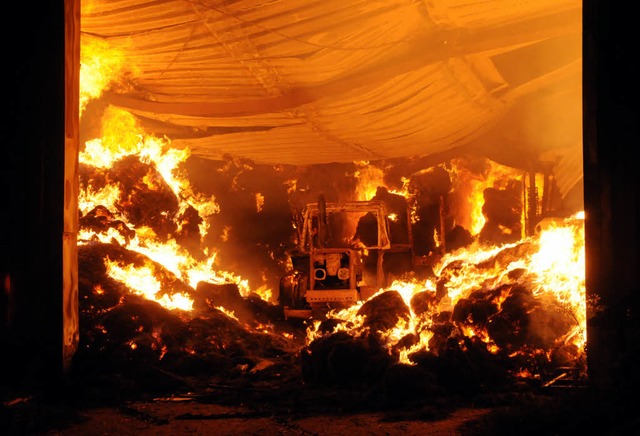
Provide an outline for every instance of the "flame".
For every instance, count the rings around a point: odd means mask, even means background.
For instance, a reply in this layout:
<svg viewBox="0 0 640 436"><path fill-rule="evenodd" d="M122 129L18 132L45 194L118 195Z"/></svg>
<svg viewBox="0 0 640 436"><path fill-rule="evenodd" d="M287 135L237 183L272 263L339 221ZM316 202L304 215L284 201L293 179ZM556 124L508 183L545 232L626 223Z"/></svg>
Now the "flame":
<svg viewBox="0 0 640 436"><path fill-rule="evenodd" d="M181 293L170 294L164 293L158 297L161 290L161 283L154 277L153 268L148 265L137 267L133 265L122 265L107 258L104 263L107 268L107 274L114 279L123 283L136 294L143 296L148 299L159 303L163 306L170 309L179 309L187 311L192 310L193 300Z"/></svg>
<svg viewBox="0 0 640 436"><path fill-rule="evenodd" d="M219 310L224 313L228 317L237 321L238 321L238 319L233 311L227 309L222 306L217 306L216 309Z"/></svg>
<svg viewBox="0 0 640 436"><path fill-rule="evenodd" d="M82 115L87 105L90 100L99 98L104 90L113 82L114 78L119 78L123 77L125 71L124 67L126 58L124 50L117 50L110 46L108 42L102 39L93 38L88 35L83 35L81 42L80 77L80 115ZM127 62L128 68L131 68L131 64Z"/></svg>
<svg viewBox="0 0 640 436"><path fill-rule="evenodd" d="M355 189L355 199L364 201L369 200L375 196L377 187L380 186L385 186L384 179L384 173L383 169L370 165L368 161L359 161L355 163L357 169L354 175L357 181L357 185Z"/></svg>
<svg viewBox="0 0 640 436"><path fill-rule="evenodd" d="M580 217L585 215L580 212L575 218L553 223L541 232L539 239L540 247L539 251L532 256L529 267L539 278L538 293L550 293L557 301L566 306L577 319L580 325L570 335L574 343L582 350L586 344L586 326L585 263L585 246L584 221Z"/></svg>
<svg viewBox="0 0 640 436"><path fill-rule="evenodd" d="M283 185L287 187L287 195L291 195L297 191L298 189L297 185L298 181L294 179L290 179L283 182Z"/></svg>
<svg viewBox="0 0 640 436"><path fill-rule="evenodd" d="M99 190L95 190L91 185L79 193L79 209L81 214L85 214L98 206L102 205L110 210L114 210L117 201L121 194L119 187L114 185L109 185Z"/></svg>
<svg viewBox="0 0 640 436"><path fill-rule="evenodd" d="M511 180L520 180L523 176L522 172L489 160L484 161L482 171L472 170L464 159L453 159L449 168L447 168L452 180L452 191L458 194L457 199L459 203L454 217L457 224L469 230L473 235L477 235L482 229L486 221L482 211L484 200L483 193L486 188L504 188L507 182Z"/></svg>
<svg viewBox="0 0 640 436"><path fill-rule="evenodd" d="M376 194L378 187L385 187L390 193L400 195L406 198L410 197L408 186L411 179L404 177L402 179L402 189L394 189L388 186L384 179L385 173L384 169L370 164L367 160L354 162L357 168L353 175L357 183L355 188L354 197L356 200L367 201L372 199Z"/></svg>
<svg viewBox="0 0 640 436"><path fill-rule="evenodd" d="M201 218L198 225L198 237L201 243L208 232L209 224L208 218L219 212L219 208L213 196L207 197L197 193L193 190L185 175L180 172L180 166L190 155L189 149L172 149L170 141L144 134L130 113L116 108L107 108L102 119L102 137L88 141L79 156L81 163L97 170L107 170L123 158L133 156L141 163L150 165L150 169L139 182L141 187L153 191L164 185L170 188L178 203L179 216L191 207ZM248 295L251 291L248 281L231 272L215 270L216 251L208 247L203 250L204 255L196 258L173 237L161 238L148 226L137 227L120 212L122 206L130 206L130 194L122 191L121 187L114 183L95 186L89 181L81 186L79 197L79 211L82 217L92 211L106 220L122 222L121 226L112 226L104 229L84 228L79 229L79 244L97 241L108 243L115 242L128 249L142 254L162 265L186 283L195 288L198 283L203 281L215 284L234 283L239 287L241 294ZM178 295L155 297L159 285L149 270L111 264L111 274L134 291L171 309L178 308L188 311L193 302ZM272 291L264 286L255 291L268 301L272 297ZM127 235L122 232L122 226L132 230L134 235ZM178 232L184 228L185 222L175 222ZM133 275L129 277L121 272L127 270Z"/></svg>
<svg viewBox="0 0 640 436"><path fill-rule="evenodd" d="M582 221L584 213L562 222L544 223L539 234L526 241L538 249L533 253L487 267L488 262L506 250L518 248L518 243L489 248L476 244L445 255L433 269L434 279L419 281L411 278L394 281L388 288L379 290L372 299L386 292L397 292L410 310L410 318L400 318L392 328L376 333L401 363L412 364L411 355L420 350L430 350L435 316L452 310L459 301L479 289L497 289L514 284L512 272L519 269L527 272L521 275L535 284L535 297L554 300L574 316L576 324L561 340L583 352L586 342L586 307L584 273L584 235ZM112 226L102 229L80 228L79 244L97 240L107 243L116 243L149 259L144 265L123 264L106 258L104 262L110 277L125 284L133 293L154 301L171 310L193 311L193 301L189 295L169 289L157 278L153 262L161 265L194 289L200 281L216 284L235 283L243 296L255 292L268 302L272 297L271 289L263 286L252 292L247 281L231 272L216 269L216 249L207 246L197 258L171 235L160 237L149 226L137 226L120 212L134 197L108 178L102 184L89 181L81 186L78 210L83 217L93 211L106 220L120 222L134 234L123 233L122 227ZM156 190L166 185L175 196L180 216L192 207L201 219L197 226L200 243L208 232L209 219L220 211L214 197L207 197L195 192L180 169L190 155L190 150L172 148L169 139L146 135L131 113L109 106L102 115L101 137L87 141L79 157L80 163L98 171L106 171L125 158L134 157L151 168L136 182L139 189ZM482 208L484 202L483 193L486 188L503 188L507 182L521 179L526 186L523 173L487 160L481 171L472 171L465 161L457 158L447 168L459 200L455 213L455 221L476 236L485 224ZM122 53L114 52L106 42L83 37L81 68L81 115L90 100L97 98L116 81L122 86L125 71ZM385 183L383 169L363 161L355 162L356 200L371 200L379 187L385 187L392 193L410 198L408 191L409 179L403 179L402 190L390 190ZM335 324L333 332L345 331L354 336L368 332L364 317L358 313L366 302L360 302L348 308L329 312L326 317L345 321ZM484 342L491 354L502 351L485 329L471 320L456 323L457 335ZM410 302L419 292L433 295L434 304L422 313L415 313ZM311 342L326 333L320 330L320 321L314 321L307 331L307 341ZM263 193L255 193L256 212L262 212L265 199ZM297 191L297 180L283 182L289 194ZM507 297L506 292L495 299L499 309ZM222 240L226 239L232 229L228 226L223 228ZM401 340L410 336L414 342L400 346ZM178 231L184 230L185 222L175 222ZM518 375L530 376L529 369L522 368ZM509 354L514 358L526 351L516 350ZM167 348L159 344L152 344L165 354ZM234 313L218 307L229 317L235 318ZM545 354L546 350L527 350L532 353ZM98 284L92 291L99 293L104 292ZM444 290L444 294L436 302L436 295ZM536 175L535 184L541 183L540 175ZM132 341L129 345L135 349L138 345Z"/></svg>
<svg viewBox="0 0 640 436"><path fill-rule="evenodd" d="M256 206L256 210L258 213L262 212L264 205L264 203L265 199L263 194L259 193L255 193Z"/></svg>
<svg viewBox="0 0 640 436"><path fill-rule="evenodd" d="M520 245L516 243L501 246L484 247L478 244L446 254L434 268L435 279L420 281L413 279L394 281L388 288L380 290L370 301L385 292L394 291L400 294L405 303L410 309L410 319L399 319L397 325L385 332L377 332L391 354L395 353L400 362L412 365L411 354L421 350L430 350L430 342L434 336L432 328L434 316L453 310L457 302L479 289L506 289L495 299L499 311L515 279L510 274L517 270L526 271L520 275L521 280L530 280L534 287L534 295L542 301L554 301L571 314L576 323L572 329L557 341L575 346L578 354L585 353L586 337L586 301L585 278L584 237L583 222L579 214L569 219L553 221L542 226L539 234L520 242L534 248L529 254L507 257L498 262L497 256L509 250L516 250ZM354 306L337 312L330 312L328 317L342 320L331 333L344 330L356 337L363 332L364 318L358 312L365 301ZM456 324L460 335L485 342L488 352L496 354L502 351L483 327L470 322ZM412 297L421 292L428 292L435 296L438 291L438 281L446 280L446 295L424 313L416 314L411 307ZM328 333L319 331L320 323L316 322L308 328L306 341L310 342ZM525 354L550 354L545 350L531 349L510 353L512 358ZM416 338L412 344L400 347L398 342L408 336ZM526 369L515 375L522 376L530 373Z"/></svg>

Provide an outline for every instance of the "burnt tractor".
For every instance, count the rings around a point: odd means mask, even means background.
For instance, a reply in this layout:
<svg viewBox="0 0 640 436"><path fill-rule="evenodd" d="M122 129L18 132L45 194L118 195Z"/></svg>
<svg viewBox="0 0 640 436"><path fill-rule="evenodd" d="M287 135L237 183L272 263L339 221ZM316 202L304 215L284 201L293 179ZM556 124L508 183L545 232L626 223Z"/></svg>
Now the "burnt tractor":
<svg viewBox="0 0 640 436"><path fill-rule="evenodd" d="M329 203L321 195L318 202L308 204L303 214L298 243L295 249L289 254L291 271L281 278L278 301L284 312L284 318L321 318L328 310L345 308L359 301L365 301L390 284L393 279L414 268L419 263L413 253L408 209L398 216L389 212L385 202L378 200Z"/></svg>

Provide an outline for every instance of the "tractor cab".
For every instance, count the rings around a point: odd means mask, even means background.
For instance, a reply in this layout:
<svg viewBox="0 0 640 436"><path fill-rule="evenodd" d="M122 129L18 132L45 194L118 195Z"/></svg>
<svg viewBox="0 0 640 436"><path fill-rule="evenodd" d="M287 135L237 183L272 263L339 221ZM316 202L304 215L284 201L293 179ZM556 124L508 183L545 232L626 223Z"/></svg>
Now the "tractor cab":
<svg viewBox="0 0 640 436"><path fill-rule="evenodd" d="M320 317L329 310L347 307L359 301L365 301L387 285L390 277L384 258L387 253L405 253L411 265L411 247L406 237L401 239L406 243L394 244L390 235L390 217L384 202L377 200L327 203L321 195L318 202L308 204L305 209L297 248L290 254L291 271L280 280L279 303L283 309L285 318L303 318Z"/></svg>

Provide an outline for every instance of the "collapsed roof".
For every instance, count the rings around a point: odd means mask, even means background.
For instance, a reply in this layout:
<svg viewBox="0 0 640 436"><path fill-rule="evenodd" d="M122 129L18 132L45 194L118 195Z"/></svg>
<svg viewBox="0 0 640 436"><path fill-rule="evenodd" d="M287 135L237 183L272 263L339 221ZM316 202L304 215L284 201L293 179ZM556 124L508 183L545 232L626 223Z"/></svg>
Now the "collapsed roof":
<svg viewBox="0 0 640 436"><path fill-rule="evenodd" d="M199 1L89 0L82 2L81 29L83 40L100 40L125 59L126 75L103 94L103 102L132 112L148 132L169 138L174 147L188 147L195 156L216 160L230 156L264 164L308 165L421 157L432 158L434 162L465 153L479 154L504 164L527 169L552 168L561 194L582 182L582 6L579 0L377 0L279 0Z"/></svg>

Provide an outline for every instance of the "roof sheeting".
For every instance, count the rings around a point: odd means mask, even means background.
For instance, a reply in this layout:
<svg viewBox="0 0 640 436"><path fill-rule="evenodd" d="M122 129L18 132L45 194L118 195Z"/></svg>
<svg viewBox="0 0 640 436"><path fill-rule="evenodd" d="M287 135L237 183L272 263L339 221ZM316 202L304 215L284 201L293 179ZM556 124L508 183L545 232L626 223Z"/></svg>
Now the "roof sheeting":
<svg viewBox="0 0 640 436"><path fill-rule="evenodd" d="M83 38L102 40L126 60L126 81L117 82L102 96L107 103L130 110L153 133L169 137L175 147L189 147L194 155L218 160L228 155L261 163L303 165L432 155L467 146L499 161L502 149L535 162L542 158L556 160L575 155L581 144L581 2L574 0L379 0L291 0L197 1L92 0L82 2L81 29Z"/></svg>

